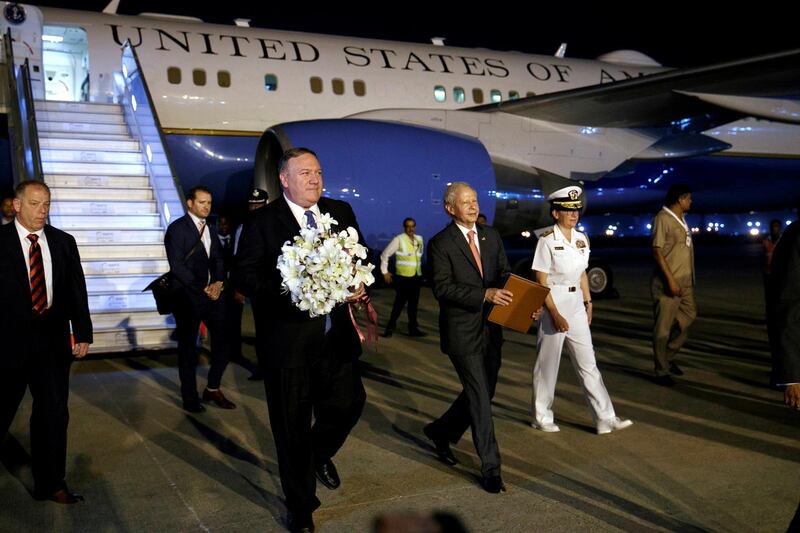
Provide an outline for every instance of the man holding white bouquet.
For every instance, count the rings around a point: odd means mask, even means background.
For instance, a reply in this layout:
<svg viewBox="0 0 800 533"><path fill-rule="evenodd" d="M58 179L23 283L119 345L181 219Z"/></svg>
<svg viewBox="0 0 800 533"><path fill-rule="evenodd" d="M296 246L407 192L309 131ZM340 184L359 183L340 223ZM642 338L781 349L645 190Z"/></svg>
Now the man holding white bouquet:
<svg viewBox="0 0 800 533"><path fill-rule="evenodd" d="M289 529L293 531L314 531L312 513L321 504L315 495L315 476L329 489L339 488L340 480L332 459L360 417L366 398L358 365L362 346L348 305L365 298L364 286L372 283L371 265L366 263L366 248L351 206L345 202L321 197L323 186L322 170L315 153L305 147L286 150L279 163L279 176L284 195L257 212L243 230L234 275L238 288L254 301L257 342L265 348L257 352L264 357L259 362L265 374L265 388L272 431L277 451L281 482L290 516Z"/></svg>

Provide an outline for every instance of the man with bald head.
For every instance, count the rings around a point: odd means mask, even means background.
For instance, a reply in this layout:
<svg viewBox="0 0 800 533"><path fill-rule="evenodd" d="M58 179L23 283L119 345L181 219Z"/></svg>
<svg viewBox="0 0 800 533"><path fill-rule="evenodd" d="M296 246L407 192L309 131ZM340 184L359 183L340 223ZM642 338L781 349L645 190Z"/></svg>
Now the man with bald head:
<svg viewBox="0 0 800 533"><path fill-rule="evenodd" d="M237 255L234 277L237 288L252 299L258 346L257 355L265 374L265 387L271 427L277 451L281 483L290 515L289 527L290 531L314 531L312 513L321 504L315 493L316 477L327 489L336 490L341 482L332 460L360 416L366 397L358 364L361 346L346 304L337 306L329 315L313 317L293 305L289 294L281 288L281 276L276 266L283 245L299 234L302 227L315 227L323 214L328 213L339 223L332 228L337 232L351 226L358 231L360 242L364 244L353 210L346 202L322 197L323 177L321 165L314 152L306 148L296 148L285 151L277 167L284 195L257 211L244 228ZM350 301L354 301L364 294L363 286L356 289Z"/></svg>
<svg viewBox="0 0 800 533"><path fill-rule="evenodd" d="M472 430L473 442L481 462L482 485L489 493L498 493L505 490L501 475L500 455L494 432L491 408L501 362L502 330L500 326L488 322L487 318L492 305L508 305L512 300L512 293L501 288L510 269L500 236L494 228L475 224L480 212L476 191L466 183L458 182L449 185L444 196L444 207L453 222L429 241L428 256L432 264L434 294L440 305L439 325L442 352L449 356L464 389L449 409L439 418L424 428L425 435L433 441L439 459L450 466L458 463L449 446L457 442L469 426Z"/></svg>
<svg viewBox="0 0 800 533"><path fill-rule="evenodd" d="M0 227L0 292L3 296L3 312L0 316L0 336L5 344L0 359L0 441L5 436L28 387L33 398L30 432L32 466L34 482L34 497L64 504L76 503L84 498L69 491L65 482L68 411L68 387L70 367L73 359L85 357L93 339L86 286L76 242L72 236L47 224L50 205L50 190L43 182L25 181L17 186L13 203L16 214L14 222ZM75 342L72 346L70 324Z"/></svg>

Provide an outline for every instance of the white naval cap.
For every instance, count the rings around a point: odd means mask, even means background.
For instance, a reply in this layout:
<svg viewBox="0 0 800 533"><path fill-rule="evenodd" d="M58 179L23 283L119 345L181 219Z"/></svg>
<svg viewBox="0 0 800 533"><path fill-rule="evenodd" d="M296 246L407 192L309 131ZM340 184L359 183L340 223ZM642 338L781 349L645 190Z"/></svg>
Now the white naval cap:
<svg viewBox="0 0 800 533"><path fill-rule="evenodd" d="M582 209L582 203L579 198L583 191L579 186L572 185L555 191L548 196L547 199L555 210L564 211L578 210Z"/></svg>

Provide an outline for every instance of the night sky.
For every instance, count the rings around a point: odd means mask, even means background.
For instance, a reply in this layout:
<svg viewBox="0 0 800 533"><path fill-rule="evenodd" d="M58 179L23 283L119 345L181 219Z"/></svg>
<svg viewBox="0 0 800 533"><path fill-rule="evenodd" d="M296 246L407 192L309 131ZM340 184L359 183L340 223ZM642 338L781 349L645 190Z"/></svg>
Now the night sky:
<svg viewBox="0 0 800 533"><path fill-rule="evenodd" d="M649 55L666 66L677 67L699 66L800 47L795 16L787 13L788 3L748 2L745 9L737 8L733 2L726 3L694 1L585 2L548 1L481 2L495 9L466 8L466 2L457 0L349 3L342 7L311 10L305 2L226 1L197 8L197 2L120 1L119 13L134 15L143 11L196 16L208 22L231 24L234 18L251 18L251 26L427 43L432 36L446 37L448 45L552 55L563 41L568 44L567 56L590 59L613 50L634 49ZM108 1L77 1L45 1L36 5L101 11Z"/></svg>

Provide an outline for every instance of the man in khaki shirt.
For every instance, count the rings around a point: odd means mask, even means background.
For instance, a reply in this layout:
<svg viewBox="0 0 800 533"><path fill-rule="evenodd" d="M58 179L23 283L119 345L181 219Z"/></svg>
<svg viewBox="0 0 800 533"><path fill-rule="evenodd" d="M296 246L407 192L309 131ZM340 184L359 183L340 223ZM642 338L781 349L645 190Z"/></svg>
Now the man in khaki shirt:
<svg viewBox="0 0 800 533"><path fill-rule="evenodd" d="M697 316L694 296L695 274L692 235L683 215L691 208L692 196L689 187L684 184L673 184L667 193L664 207L654 218L652 226L652 248L656 265L651 283L651 291L654 301L654 319L653 342L656 383L670 387L676 383L670 374L683 375L682 369L674 362L674 357L686 340L690 326Z"/></svg>

